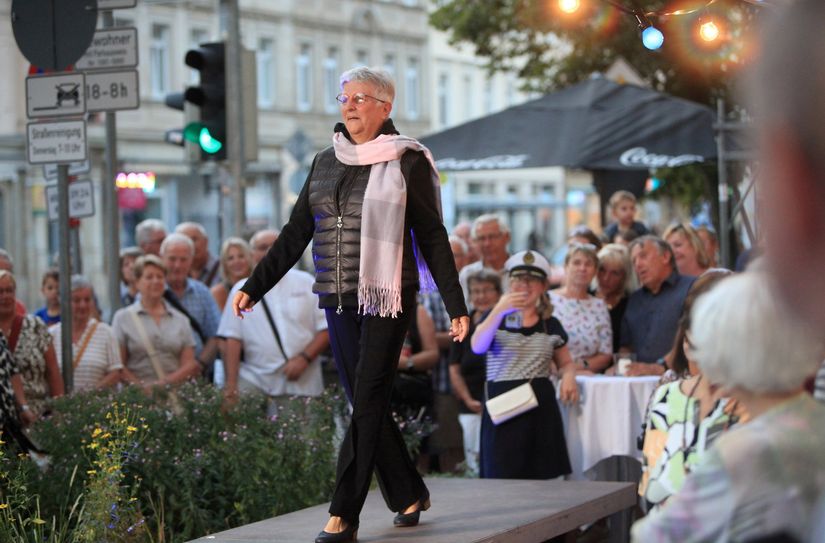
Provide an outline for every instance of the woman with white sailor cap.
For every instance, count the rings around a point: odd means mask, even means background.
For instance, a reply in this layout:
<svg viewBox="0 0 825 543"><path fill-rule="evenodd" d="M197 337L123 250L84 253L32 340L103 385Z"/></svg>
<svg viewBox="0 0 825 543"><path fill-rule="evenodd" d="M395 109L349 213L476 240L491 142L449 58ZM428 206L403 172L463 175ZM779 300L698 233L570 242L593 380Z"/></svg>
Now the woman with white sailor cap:
<svg viewBox="0 0 825 543"><path fill-rule="evenodd" d="M509 289L478 326L471 340L472 350L478 354L487 353L486 396L491 402L485 404L482 422L480 463L482 478L546 479L567 475L571 471L560 413L553 384L550 378L552 361L561 372L560 397L564 403L578 402L578 391L575 379L575 366L566 346L567 335L559 321L552 316L553 308L547 295L550 265L538 251L518 252L509 258L505 266L509 276Z"/></svg>

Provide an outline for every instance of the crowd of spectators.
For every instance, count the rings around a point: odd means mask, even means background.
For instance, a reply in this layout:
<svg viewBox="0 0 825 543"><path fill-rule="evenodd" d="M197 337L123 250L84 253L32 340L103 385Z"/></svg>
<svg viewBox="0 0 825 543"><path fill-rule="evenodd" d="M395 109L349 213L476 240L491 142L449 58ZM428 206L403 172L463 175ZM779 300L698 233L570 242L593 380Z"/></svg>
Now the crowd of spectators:
<svg viewBox="0 0 825 543"><path fill-rule="evenodd" d="M770 173L800 189L793 193L767 184L778 205L768 213L768 265L756 258L742 274L717 268L719 242L713 229L676 222L659 236L637 219L636 198L620 190L608 202L613 220L601 237L584 226L570 232L561 283L557 285L549 262L537 249L510 253L511 232L503 219L489 213L455 227L449 243L470 313L470 336L460 345L449 341L450 321L439 295L420 295L398 363L392 405L402 416L435 421L437 429L422 446L418 470L454 471L463 463L468 475L489 478L549 479L572 472L559 405L579 402L578 375L661 376L648 403L640 443L643 471L638 491L648 514L632 527L635 541L804 540L825 517L825 406L825 378L822 341L806 323L825 324L825 299L819 267L808 262L825 263L821 233L825 230L821 193L822 167L794 133L772 130L780 142L765 154ZM280 233L263 229L247 240L232 237L222 242L219 256L211 255L206 230L195 222L180 223L170 234L162 222L150 218L136 226L136 246L121 251L121 303L110 325L101 320L92 283L80 275L71 277L73 391L116 386L171 387L198 376L222 388L227 409L243 394L262 395L269 414L288 396L316 396L324 389L321 364L330 346L326 320L318 306L311 275L293 268L261 301L260 308L238 320L228 304ZM50 399L65 393L60 366L62 329L55 271L42 276L43 308L31 315L17 297L12 255L0 249L0 424L4 433L29 447L19 429L49 415ZM817 25L825 14L821 2L800 0L785 23L803 29L789 41L777 33L771 53L808 47L806 39L823 39ZM762 102L802 86L771 87L771 78L763 75ZM767 65L799 81L793 67L769 56ZM766 120L786 129L779 114Z"/></svg>

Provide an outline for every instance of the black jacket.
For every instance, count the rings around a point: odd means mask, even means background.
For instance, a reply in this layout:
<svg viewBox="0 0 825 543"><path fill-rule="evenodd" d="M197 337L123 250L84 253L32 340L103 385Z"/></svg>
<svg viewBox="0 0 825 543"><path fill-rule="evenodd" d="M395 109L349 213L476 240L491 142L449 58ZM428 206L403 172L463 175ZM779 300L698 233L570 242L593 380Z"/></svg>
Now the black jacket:
<svg viewBox="0 0 825 543"><path fill-rule="evenodd" d="M316 155L310 172L289 219L278 238L241 289L257 302L297 261L311 238L313 242L313 259L316 269L316 280L312 290L319 295L319 306L323 308L357 308L357 294L360 253L361 208L370 170L369 166L348 166L336 160L333 148L329 147ZM440 219L431 179L429 163L422 152L406 152L401 161L402 171L407 182L407 201L404 232L404 250L402 264L402 298L409 299L417 291L418 274L412 243L411 229L440 291L451 319L467 313L446 231ZM390 119L381 128L380 134L398 134ZM334 130L349 136L343 124L338 122ZM338 216L342 216L342 228L337 228Z"/></svg>

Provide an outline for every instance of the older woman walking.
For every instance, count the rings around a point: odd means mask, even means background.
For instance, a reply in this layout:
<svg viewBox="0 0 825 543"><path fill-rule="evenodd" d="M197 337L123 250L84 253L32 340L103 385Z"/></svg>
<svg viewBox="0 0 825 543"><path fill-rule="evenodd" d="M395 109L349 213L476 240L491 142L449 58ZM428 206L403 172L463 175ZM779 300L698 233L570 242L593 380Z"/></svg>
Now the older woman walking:
<svg viewBox="0 0 825 543"><path fill-rule="evenodd" d="M770 284L761 273L747 273L723 280L707 294L699 298L692 311L689 338L693 355L705 378L714 386L723 387L731 398L741 403L751 418L749 422L730 430L719 437L687 478L682 487L665 505L634 525L632 532L633 540L638 542L749 541L772 535L783 541L804 540L814 520L814 508L825 487L825 408L803 390L804 380L814 373L822 359L822 341L787 316L778 302Z"/></svg>
<svg viewBox="0 0 825 543"><path fill-rule="evenodd" d="M362 67L345 72L341 77L342 92L337 96L343 123L336 125L332 146L318 153L291 215L278 238L231 304L239 318L295 264L311 239L317 276L313 289L326 312L332 349L343 385L352 404L352 421L340 449L336 484L329 512L331 517L315 541L319 543L349 542L356 539L360 515L375 468L387 506L398 513L393 523L398 526L416 526L421 512L429 507L429 493L409 455L401 435L388 410L393 381L419 285L439 288L451 319L451 333L457 342L466 337L469 321L447 235L440 216L438 176L429 151L414 139L400 135L389 118L395 95L394 83L384 71Z"/></svg>

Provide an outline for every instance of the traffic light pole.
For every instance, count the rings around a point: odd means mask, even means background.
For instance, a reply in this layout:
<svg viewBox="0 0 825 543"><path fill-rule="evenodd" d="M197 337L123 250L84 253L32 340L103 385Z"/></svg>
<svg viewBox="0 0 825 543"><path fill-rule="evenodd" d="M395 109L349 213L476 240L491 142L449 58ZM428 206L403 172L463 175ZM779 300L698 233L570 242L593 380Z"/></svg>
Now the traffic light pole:
<svg viewBox="0 0 825 543"><path fill-rule="evenodd" d="M106 111L105 116L105 154L104 167L101 186L102 210L103 242L105 263L104 267L108 280L108 299L111 315L121 307L120 288L120 261L119 257L120 249L120 221L115 182L117 165L116 116L115 111ZM112 11L102 11L102 22L104 28L114 27L114 19Z"/></svg>
<svg viewBox="0 0 825 543"><path fill-rule="evenodd" d="M220 0L222 30L226 33L226 113L227 133L232 135L227 142L227 166L230 179L230 186L232 217L230 235L243 236L246 222L245 197L245 141L242 119L243 115L242 70L240 31L240 17L238 0Z"/></svg>

